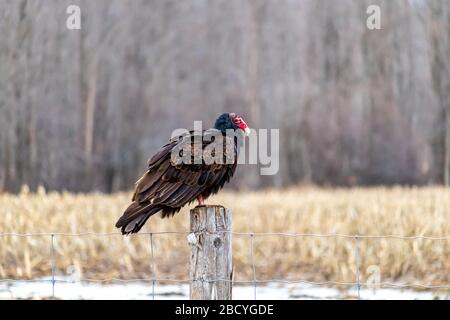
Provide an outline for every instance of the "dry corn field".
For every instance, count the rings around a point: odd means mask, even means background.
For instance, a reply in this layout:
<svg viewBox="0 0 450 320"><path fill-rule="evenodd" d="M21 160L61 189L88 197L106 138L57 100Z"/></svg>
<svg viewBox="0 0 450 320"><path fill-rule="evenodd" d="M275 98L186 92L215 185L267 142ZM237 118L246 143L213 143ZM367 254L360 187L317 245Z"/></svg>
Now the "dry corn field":
<svg viewBox="0 0 450 320"><path fill-rule="evenodd" d="M276 190L234 193L226 191L208 200L208 204L221 204L233 210L233 231L263 233L278 232L323 234L396 235L419 235L441 237L450 235L450 189L436 187L416 188L380 188L322 189L311 187L299 187L280 191ZM130 193L106 195L96 194L46 193L42 189L36 193L30 193L25 190L18 195L0 194L0 274L0 278L28 279L51 275L51 237L44 235L24 237L4 233L78 233L89 232L102 233L117 232L113 225L129 202ZM328 237L289 237L276 235L254 236L254 257L257 280L280 279L327 280L349 282L355 282L355 242L354 238ZM151 278L150 234L141 234L125 238L118 234L110 236L93 235L75 236L55 236L54 244L57 275L64 275L78 269L82 278L98 279L119 278ZM450 283L450 240L378 238L359 238L360 274L362 282L369 276L370 266L374 265L380 268L382 281L418 283L441 285ZM189 248L184 234L154 234L153 238L154 254L153 264L156 278L188 279ZM235 280L251 280L253 275L250 251L250 236L234 234L233 239L233 252ZM188 207L171 219L162 219L158 216L151 217L144 228L143 232L188 231Z"/></svg>

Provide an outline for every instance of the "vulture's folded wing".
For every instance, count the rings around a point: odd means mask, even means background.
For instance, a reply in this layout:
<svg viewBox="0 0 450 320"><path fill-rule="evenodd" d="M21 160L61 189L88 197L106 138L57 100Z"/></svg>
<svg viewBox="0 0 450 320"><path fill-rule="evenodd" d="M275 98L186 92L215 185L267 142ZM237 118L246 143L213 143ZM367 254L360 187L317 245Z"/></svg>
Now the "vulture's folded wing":
<svg viewBox="0 0 450 320"><path fill-rule="evenodd" d="M137 232L150 216L161 210L163 217L172 215L185 205L193 201L200 195L206 197L218 191L233 176L237 162L237 148L234 137L223 136L219 130L209 130L202 132L192 132L176 139L171 139L169 143L162 147L148 162L148 170L137 182L131 204L115 226L122 227L122 231ZM127 227L130 222L132 227Z"/></svg>

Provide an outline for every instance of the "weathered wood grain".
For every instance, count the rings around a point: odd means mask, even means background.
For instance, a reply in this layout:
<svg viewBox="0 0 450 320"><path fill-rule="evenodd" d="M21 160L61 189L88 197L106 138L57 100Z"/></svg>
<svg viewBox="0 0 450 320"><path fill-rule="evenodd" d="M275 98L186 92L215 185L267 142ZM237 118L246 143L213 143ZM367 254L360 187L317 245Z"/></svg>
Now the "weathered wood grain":
<svg viewBox="0 0 450 320"><path fill-rule="evenodd" d="M190 217L190 229L191 233L188 239L191 246L190 271L191 282L190 289L190 299L195 300L230 300L232 297L232 238L231 230L232 222L232 215L230 210L220 206L199 206L191 210Z"/></svg>

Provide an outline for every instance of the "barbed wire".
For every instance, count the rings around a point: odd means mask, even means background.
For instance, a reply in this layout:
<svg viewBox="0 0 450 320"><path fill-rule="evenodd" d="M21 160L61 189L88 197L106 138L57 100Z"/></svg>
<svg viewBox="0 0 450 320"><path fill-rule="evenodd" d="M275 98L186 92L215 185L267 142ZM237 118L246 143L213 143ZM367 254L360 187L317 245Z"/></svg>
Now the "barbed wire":
<svg viewBox="0 0 450 320"><path fill-rule="evenodd" d="M240 236L253 236L257 237L272 236L299 237L307 237L328 238L332 237L343 238L356 238L374 239L381 238L379 239L387 238L409 240L432 240L436 241L443 240L450 240L450 236L436 236L414 235L411 236L407 235L395 235L391 234L383 235L367 235L353 234L331 233L326 234L310 233L280 232L244 232L222 231L218 231L213 233L229 233ZM28 233L20 233L8 232L6 233L0 233L0 237L11 236L23 237L38 236L65 236L70 237L81 236L97 236L101 237L108 236L122 236L121 232L111 232L107 233L91 232L69 233L62 232ZM183 231L166 231L142 232L133 235L134 237L148 235L171 234L180 234L187 235L193 233L197 234L204 233L211 233L207 231L200 230L195 232Z"/></svg>
<svg viewBox="0 0 450 320"><path fill-rule="evenodd" d="M355 236L354 238L355 244L355 264L356 270L355 275L356 273L357 290L357 294L359 300L360 298L360 287L361 289L360 279L359 268L360 270L359 259L359 237Z"/></svg>
<svg viewBox="0 0 450 320"><path fill-rule="evenodd" d="M257 283L264 284L271 283L294 284L300 283L317 286L326 286L331 285L352 287L358 285L359 282L324 281L315 281L299 279L286 280L286 279L243 280L217 279L193 279L155 278L135 278L131 279L111 278L103 279L85 278L76 280L56 279L21 279L6 278L0 279L0 283L5 282L38 282L72 283L121 283L144 282L163 282L188 283L195 281L200 281L212 283L215 282L230 282L234 284L250 284ZM436 285L416 283L403 283L381 282L376 284L376 286L384 287L401 288L437 289L450 289L450 285ZM361 282L359 284L362 287L372 288L374 285Z"/></svg>
<svg viewBox="0 0 450 320"><path fill-rule="evenodd" d="M230 233L233 235L249 237L251 242L250 247L250 258L252 266L252 280L218 279L187 279L157 278L155 273L153 235L170 234L177 234L188 235L192 233L197 234L206 233L213 234L205 230L200 230L196 232L182 231L166 231L142 232L133 236L149 236L150 242L150 249L151 260L150 264L151 272L151 278L145 278L123 279L118 278L96 279L86 278L74 280L60 279L56 278L55 237L73 237L96 236L102 237L117 236L122 236L120 232L80 232L76 233L60 232L49 232L27 233L6 232L0 233L0 238L9 236L20 237L50 237L51 279L18 279L8 278L0 279L0 283L35 282L50 282L52 286L52 297L55 297L55 284L60 283L118 283L141 282L151 282L152 286L152 298L155 299L155 284L159 282L190 283L194 281L213 282L230 282L234 284L252 284L254 293L253 294L255 301L257 297L257 284L277 283L288 284L306 284L316 286L339 286L356 287L358 300L361 298L360 293L361 286L371 288L376 287L430 289L450 289L450 285L444 284L438 285L418 283L405 283L379 282L375 284L367 284L360 281L360 262L359 239L390 239L413 240L428 240L437 241L450 240L450 236L403 235L366 235L334 233L323 234L315 233L277 232L247 232L217 231L213 233ZM353 239L355 244L355 250L354 254L356 273L356 281L352 282L332 281L313 281L302 279L256 279L256 266L254 256L254 237L264 237L266 236L299 237L330 238L344 238Z"/></svg>
<svg viewBox="0 0 450 320"><path fill-rule="evenodd" d="M252 280L254 288L254 300L256 300L257 285L256 274L256 268L254 258L254 235L252 234L250 235L251 243L251 253L250 251L251 258L252 270L253 278Z"/></svg>

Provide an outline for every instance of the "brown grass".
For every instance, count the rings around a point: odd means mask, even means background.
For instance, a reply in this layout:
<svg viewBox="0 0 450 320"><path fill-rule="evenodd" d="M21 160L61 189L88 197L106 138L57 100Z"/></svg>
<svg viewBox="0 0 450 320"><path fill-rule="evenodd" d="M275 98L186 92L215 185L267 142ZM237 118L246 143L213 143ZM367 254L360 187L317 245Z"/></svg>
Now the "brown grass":
<svg viewBox="0 0 450 320"><path fill-rule="evenodd" d="M280 191L274 190L236 193L224 192L208 200L210 204L221 204L233 210L233 228L235 232L289 232L326 234L333 233L371 235L422 235L439 237L450 235L450 190L438 187L416 188L384 188L324 189L301 187ZM0 194L0 233L61 232L65 233L96 232L102 233L115 232L114 224L129 201L130 194L124 193L110 195L94 194L46 193L42 189L37 193L30 194L24 190L20 195ZM275 278L288 279L355 281L355 239L334 237L326 238L305 237L259 236L254 238L256 275L259 280ZM120 234L107 237L94 235L78 236L57 236L54 240L58 274L67 274L73 266L82 271L82 277L94 279L151 277L150 236L145 234L124 238ZM435 284L450 284L450 240L360 239L361 274L362 282L368 277L368 266L375 265L381 269L381 280ZM20 237L3 235L0 239L0 278L33 278L51 274L49 236ZM157 278L187 279L189 250L185 234L154 235L154 264ZM234 235L233 252L236 280L252 280L249 236ZM142 231L188 231L188 207L171 219L151 218Z"/></svg>

